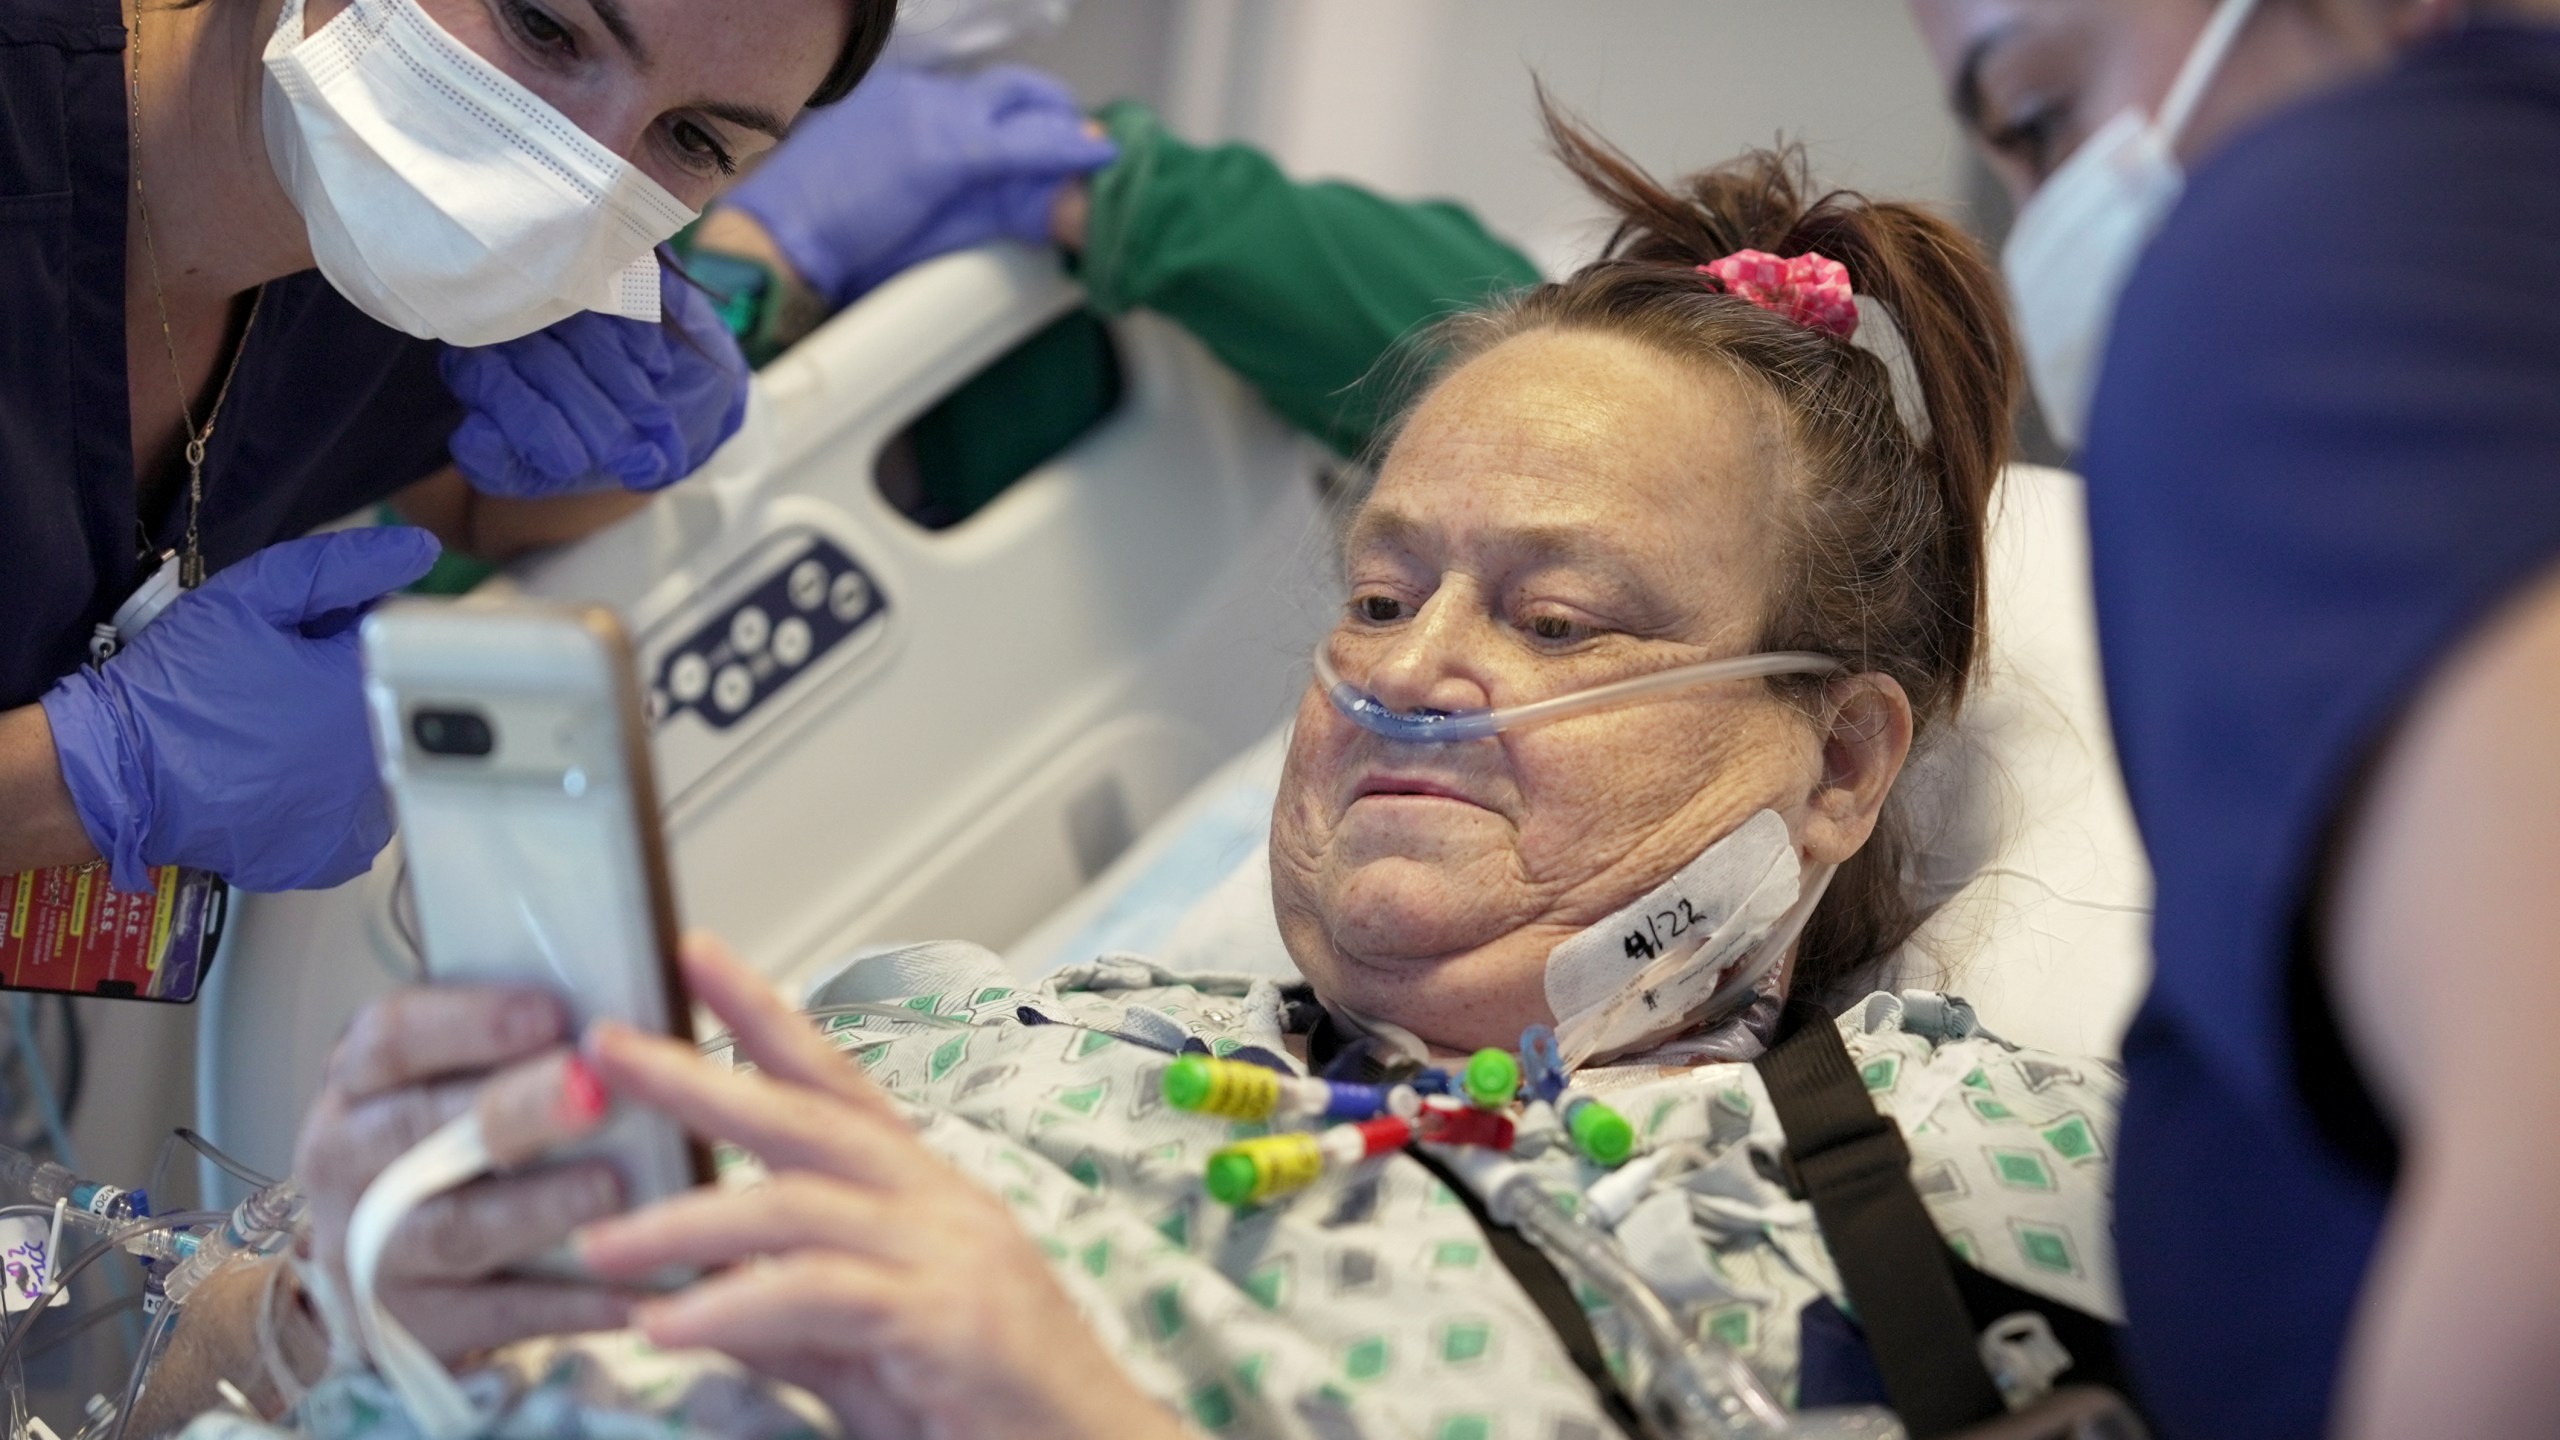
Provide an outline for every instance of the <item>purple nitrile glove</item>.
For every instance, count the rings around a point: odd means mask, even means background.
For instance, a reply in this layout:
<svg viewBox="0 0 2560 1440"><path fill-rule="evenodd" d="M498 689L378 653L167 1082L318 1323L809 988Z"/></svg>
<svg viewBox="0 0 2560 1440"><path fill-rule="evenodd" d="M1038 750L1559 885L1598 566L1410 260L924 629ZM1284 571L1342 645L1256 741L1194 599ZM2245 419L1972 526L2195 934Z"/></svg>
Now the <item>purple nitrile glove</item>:
<svg viewBox="0 0 2560 1440"><path fill-rule="evenodd" d="M873 72L842 103L804 115L786 142L721 201L758 221L803 280L838 307L913 264L998 238L1047 243L1052 205L1066 181L1104 167L1117 158L1116 146L1093 131L1070 90L1052 77L1020 66L1001 66L963 77L886 66Z"/></svg>
<svg viewBox="0 0 2560 1440"><path fill-rule="evenodd" d="M425 574L439 553L434 536L409 526L337 531L285 542L258 552L183 595L111 661L66 676L42 699L61 768L86 832L122 891L148 889L150 866L175 864L208 870L252 892L331 886L363 873L393 832L370 739L354 615Z"/></svg>
<svg viewBox="0 0 2560 1440"><path fill-rule="evenodd" d="M439 361L443 379L468 412L448 444L452 458L474 489L497 497L534 498L614 488L653 491L688 476L741 426L747 401L750 370L708 296L670 270L661 277L665 324L651 324L588 310L517 340L486 347L445 349Z"/></svg>

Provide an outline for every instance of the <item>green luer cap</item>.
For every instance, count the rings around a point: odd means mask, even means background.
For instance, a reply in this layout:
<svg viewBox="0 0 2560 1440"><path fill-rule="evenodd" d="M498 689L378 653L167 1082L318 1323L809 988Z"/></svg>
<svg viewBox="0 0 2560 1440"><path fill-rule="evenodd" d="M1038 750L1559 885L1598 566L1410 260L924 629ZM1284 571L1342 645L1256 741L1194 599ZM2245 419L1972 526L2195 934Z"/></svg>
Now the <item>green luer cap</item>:
<svg viewBox="0 0 2560 1440"><path fill-rule="evenodd" d="M1508 1104L1515 1098L1520 1082L1519 1062L1507 1051L1496 1047L1478 1050L1470 1059L1462 1074L1461 1083L1469 1099L1480 1108L1492 1109Z"/></svg>
<svg viewBox="0 0 2560 1440"><path fill-rule="evenodd" d="M1232 1208L1252 1203L1262 1168L1251 1155L1234 1149L1225 1149L1212 1155L1207 1164L1204 1177L1207 1190L1214 1199Z"/></svg>
<svg viewBox="0 0 2560 1440"><path fill-rule="evenodd" d="M1211 1066L1206 1056L1187 1055L1176 1059L1163 1074L1162 1086L1165 1099L1174 1109L1196 1113L1206 1102L1211 1086Z"/></svg>
<svg viewBox="0 0 2560 1440"><path fill-rule="evenodd" d="M1632 1125L1624 1116L1606 1104L1585 1100L1572 1106L1566 1122L1573 1141L1586 1157L1603 1166L1613 1167L1624 1161L1633 1150L1635 1137Z"/></svg>

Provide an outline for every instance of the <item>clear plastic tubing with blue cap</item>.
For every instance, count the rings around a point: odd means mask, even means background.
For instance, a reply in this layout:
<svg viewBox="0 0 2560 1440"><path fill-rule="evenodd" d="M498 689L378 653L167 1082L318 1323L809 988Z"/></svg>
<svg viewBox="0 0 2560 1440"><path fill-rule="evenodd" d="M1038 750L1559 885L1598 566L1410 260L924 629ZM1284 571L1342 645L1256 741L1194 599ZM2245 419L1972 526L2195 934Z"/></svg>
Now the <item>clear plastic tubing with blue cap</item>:
<svg viewBox="0 0 2560 1440"><path fill-rule="evenodd" d="M65 1167L12 1148L0 1147L0 1196L24 1197L26 1202L48 1206L61 1199L71 1210L118 1222L132 1220L148 1214L147 1202L134 1191L83 1179Z"/></svg>
<svg viewBox="0 0 2560 1440"><path fill-rule="evenodd" d="M1315 673L1333 706L1356 726L1393 741L1408 743L1455 743L1491 738L1504 732L1590 712L1635 703L1667 693L1715 682L1787 676L1828 676L1847 668L1833 658L1807 652L1769 652L1681 666L1544 700L1496 709L1398 711L1343 679L1331 663L1327 645L1315 652Z"/></svg>

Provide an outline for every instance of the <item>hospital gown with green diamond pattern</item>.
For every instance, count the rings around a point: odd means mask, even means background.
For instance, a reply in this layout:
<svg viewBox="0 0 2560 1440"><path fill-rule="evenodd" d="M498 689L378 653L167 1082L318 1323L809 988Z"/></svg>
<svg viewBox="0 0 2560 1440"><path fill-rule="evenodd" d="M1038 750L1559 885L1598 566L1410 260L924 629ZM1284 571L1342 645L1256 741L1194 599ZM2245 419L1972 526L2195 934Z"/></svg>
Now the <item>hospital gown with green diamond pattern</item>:
<svg viewBox="0 0 2560 1440"><path fill-rule="evenodd" d="M1451 1189L1408 1154L1380 1157L1271 1204L1236 1213L1208 1199L1200 1175L1210 1152L1259 1128L1171 1110L1160 1093L1170 1050L1193 1038L1220 1055L1248 1046L1283 1054L1282 997L1271 981L1176 974L1118 955L1028 985L1006 978L990 954L977 975L928 995L812 1011L829 1038L910 1109L925 1143L1002 1196L1131 1377L1203 1432L1220 1435L1419 1436L1442 1440L1577 1440L1616 1433L1599 1398ZM1908 1137L1916 1185L1950 1245L1992 1275L2111 1320L2122 1317L2108 1238L2109 1166L2121 1081L2109 1064L2024 1051L1944 1021L1962 1007L1876 993L1838 1021L1868 1090ZM1808 1207L1770 1180L1783 1140L1756 1072L1746 1064L1669 1070L1630 1067L1587 1075L1643 1135L1652 1178L1595 1214L1686 1323L1740 1350L1780 1396L1794 1395L1798 1315L1818 1296L1841 1301L1839 1282ZM481 1386L508 1397L523 1433L559 1433L571 1413L607 1434L617 1413L656 1416L652 1434L799 1435L815 1424L807 1396L772 1397L719 1358L660 1354L623 1335L549 1341L503 1354ZM383 1398L370 1376L325 1385L305 1414L313 1432L387 1440L408 1428ZM1607 1172L1578 1158L1541 1109L1524 1122L1516 1154L1570 1208ZM1600 1295L1576 1286L1614 1370L1625 1374L1628 1337ZM754 1159L726 1153L724 1180L752 1184ZM206 1416L198 1440L248 1424Z"/></svg>

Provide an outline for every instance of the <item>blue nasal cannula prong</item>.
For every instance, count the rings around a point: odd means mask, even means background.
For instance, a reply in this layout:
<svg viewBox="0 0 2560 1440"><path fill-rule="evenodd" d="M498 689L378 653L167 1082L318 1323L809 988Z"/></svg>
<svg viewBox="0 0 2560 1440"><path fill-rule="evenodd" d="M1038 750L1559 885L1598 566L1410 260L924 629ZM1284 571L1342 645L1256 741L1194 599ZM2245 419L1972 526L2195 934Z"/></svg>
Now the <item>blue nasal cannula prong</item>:
<svg viewBox="0 0 2560 1440"><path fill-rule="evenodd" d="M1314 657L1315 673L1333 707L1357 726L1388 739L1408 743L1454 743L1490 738L1502 732L1641 700L1671 691L1722 681L1798 675L1827 676L1848 668L1836 659L1808 652L1767 652L1681 666L1536 702L1496 709L1398 711L1341 678L1329 659L1329 645L1319 645Z"/></svg>

